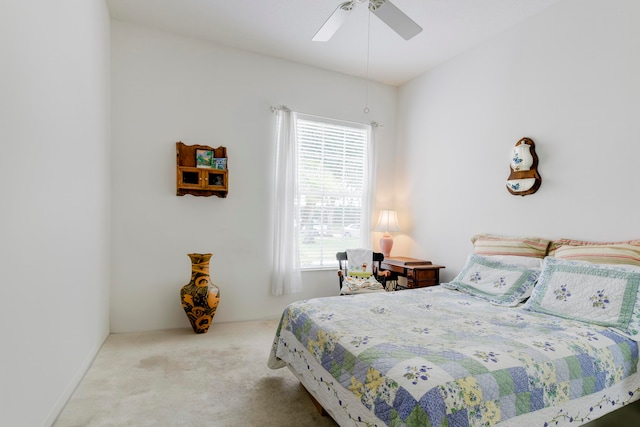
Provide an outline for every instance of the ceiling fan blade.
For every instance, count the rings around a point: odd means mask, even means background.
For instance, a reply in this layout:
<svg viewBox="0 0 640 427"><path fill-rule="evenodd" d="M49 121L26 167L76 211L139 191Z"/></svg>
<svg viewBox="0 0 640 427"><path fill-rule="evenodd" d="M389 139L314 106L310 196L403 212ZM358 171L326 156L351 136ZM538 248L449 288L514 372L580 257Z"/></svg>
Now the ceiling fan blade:
<svg viewBox="0 0 640 427"><path fill-rule="evenodd" d="M373 13L393 30L406 40L408 40L412 38L422 31L422 28L414 21L388 0L372 0L369 4L369 10Z"/></svg>
<svg viewBox="0 0 640 427"><path fill-rule="evenodd" d="M339 5L314 36L312 40L315 41L328 41L337 31L345 21L353 9L354 4L353 0L342 3Z"/></svg>

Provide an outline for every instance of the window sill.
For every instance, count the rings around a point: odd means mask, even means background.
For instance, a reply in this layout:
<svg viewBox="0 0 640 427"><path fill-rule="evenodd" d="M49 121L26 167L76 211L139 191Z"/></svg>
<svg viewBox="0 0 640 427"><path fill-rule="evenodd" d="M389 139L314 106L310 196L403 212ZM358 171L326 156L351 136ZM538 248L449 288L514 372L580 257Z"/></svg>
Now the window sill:
<svg viewBox="0 0 640 427"><path fill-rule="evenodd" d="M340 267L337 265L333 266L313 267L301 267L301 272L303 273L307 272L322 271L335 271L339 269L339 268Z"/></svg>

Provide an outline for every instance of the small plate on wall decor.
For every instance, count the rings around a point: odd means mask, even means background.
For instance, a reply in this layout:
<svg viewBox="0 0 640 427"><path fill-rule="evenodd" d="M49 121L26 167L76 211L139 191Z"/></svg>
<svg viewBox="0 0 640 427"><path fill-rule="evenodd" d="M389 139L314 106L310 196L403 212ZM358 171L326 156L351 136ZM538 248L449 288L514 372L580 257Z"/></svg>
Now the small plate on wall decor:
<svg viewBox="0 0 640 427"><path fill-rule="evenodd" d="M509 192L514 195L520 195L522 196L535 193L541 185L541 178L537 170L538 162L538 158L535 149L535 143L529 138L523 138L516 143L512 151L510 167L510 174L507 180L506 186Z"/></svg>

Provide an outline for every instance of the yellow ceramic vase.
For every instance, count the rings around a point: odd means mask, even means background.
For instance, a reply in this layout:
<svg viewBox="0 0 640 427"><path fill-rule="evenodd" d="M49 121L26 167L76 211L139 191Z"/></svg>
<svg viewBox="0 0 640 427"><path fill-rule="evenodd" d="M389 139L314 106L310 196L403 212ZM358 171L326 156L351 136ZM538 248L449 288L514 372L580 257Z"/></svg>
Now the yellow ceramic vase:
<svg viewBox="0 0 640 427"><path fill-rule="evenodd" d="M199 334L207 332L211 324L220 300L220 289L210 281L209 266L209 262L212 254L197 254L193 253L187 255L190 257L192 265L192 272L190 282L182 287L180 291L182 306L185 311L195 333Z"/></svg>

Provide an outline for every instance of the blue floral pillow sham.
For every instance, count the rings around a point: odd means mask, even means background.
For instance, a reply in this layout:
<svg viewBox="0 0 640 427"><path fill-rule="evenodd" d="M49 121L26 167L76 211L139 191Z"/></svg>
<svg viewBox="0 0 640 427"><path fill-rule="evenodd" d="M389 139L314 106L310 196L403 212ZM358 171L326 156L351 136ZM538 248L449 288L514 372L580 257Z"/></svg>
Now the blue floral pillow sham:
<svg viewBox="0 0 640 427"><path fill-rule="evenodd" d="M556 316L619 329L627 334L632 323L640 282L640 273L609 265L581 263L548 257L544 261L539 280L525 308L531 311L540 312Z"/></svg>
<svg viewBox="0 0 640 427"><path fill-rule="evenodd" d="M473 254L468 257L466 265L454 280L448 283L442 283L443 287L460 291L486 300L494 304L504 306L516 306L530 296L540 272L538 268L529 268L513 264L506 263L484 256Z"/></svg>

